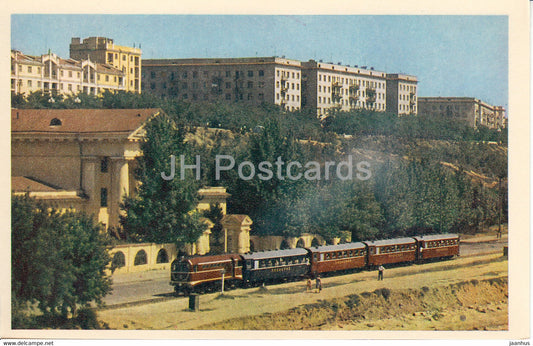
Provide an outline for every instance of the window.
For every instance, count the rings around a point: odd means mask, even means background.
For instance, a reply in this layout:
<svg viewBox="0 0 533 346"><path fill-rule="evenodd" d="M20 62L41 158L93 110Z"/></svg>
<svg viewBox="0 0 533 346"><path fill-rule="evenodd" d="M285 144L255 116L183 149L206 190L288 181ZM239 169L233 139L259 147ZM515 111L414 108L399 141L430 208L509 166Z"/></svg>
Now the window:
<svg viewBox="0 0 533 346"><path fill-rule="evenodd" d="M230 77L231 75L230 71L225 71L225 75L226 77Z"/></svg>
<svg viewBox="0 0 533 346"><path fill-rule="evenodd" d="M253 83L254 82L250 81L247 83L247 87L249 88L253 88Z"/></svg>
<svg viewBox="0 0 533 346"><path fill-rule="evenodd" d="M126 61L126 55L122 55L122 60L125 61Z"/></svg>
<svg viewBox="0 0 533 346"><path fill-rule="evenodd" d="M57 118L53 118L50 122L49 126L61 126L62 124L61 120Z"/></svg>
<svg viewBox="0 0 533 346"><path fill-rule="evenodd" d="M198 72L197 71L193 71L193 78L197 78L198 76Z"/></svg>
<svg viewBox="0 0 533 346"><path fill-rule="evenodd" d="M259 70L258 73L259 76L262 77L264 76L264 70Z"/></svg>
<svg viewBox="0 0 533 346"><path fill-rule="evenodd" d="M156 74L155 71L151 71L150 74L151 79L152 79L156 78Z"/></svg>
<svg viewBox="0 0 533 346"><path fill-rule="evenodd" d="M231 83L230 82L226 82L225 85L226 89L230 89L231 87Z"/></svg>
<svg viewBox="0 0 533 346"><path fill-rule="evenodd" d="M108 205L108 200L107 202L108 197L108 193L107 188L101 188L100 195L100 206L103 207L107 207Z"/></svg>
<svg viewBox="0 0 533 346"><path fill-rule="evenodd" d="M252 70L249 70L248 73L248 77L253 77L254 74Z"/></svg>
<svg viewBox="0 0 533 346"><path fill-rule="evenodd" d="M32 67L30 66L28 66L28 73L32 73Z"/></svg>
<svg viewBox="0 0 533 346"><path fill-rule="evenodd" d="M28 87L32 87L32 82L33 81L29 80L27 82Z"/></svg>

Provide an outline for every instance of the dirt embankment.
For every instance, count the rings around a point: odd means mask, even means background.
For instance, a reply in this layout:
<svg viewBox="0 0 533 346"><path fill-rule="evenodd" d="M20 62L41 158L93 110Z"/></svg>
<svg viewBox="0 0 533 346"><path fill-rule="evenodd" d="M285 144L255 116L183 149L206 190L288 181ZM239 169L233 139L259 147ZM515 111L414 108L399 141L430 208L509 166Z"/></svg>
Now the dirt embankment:
<svg viewBox="0 0 533 346"><path fill-rule="evenodd" d="M373 291L301 306L282 312L235 319L203 326L197 329L230 330L395 330L403 329L418 330L507 330L508 326L508 304L507 277L490 279L482 281L474 280L438 287L431 288L424 286L419 289L393 289L383 288Z"/></svg>

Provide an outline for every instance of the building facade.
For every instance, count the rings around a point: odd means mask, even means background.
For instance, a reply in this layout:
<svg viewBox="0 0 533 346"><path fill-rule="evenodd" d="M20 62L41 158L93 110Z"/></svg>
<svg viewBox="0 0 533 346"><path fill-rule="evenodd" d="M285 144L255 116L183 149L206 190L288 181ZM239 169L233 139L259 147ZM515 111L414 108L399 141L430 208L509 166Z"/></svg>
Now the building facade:
<svg viewBox="0 0 533 346"><path fill-rule="evenodd" d="M465 122L471 127L476 128L481 125L493 129L501 129L506 127L505 109L501 106L493 106L476 98L468 97L420 97L419 102L419 113L424 115L442 117L454 119Z"/></svg>
<svg viewBox="0 0 533 346"><path fill-rule="evenodd" d="M135 167L135 157L141 155L140 144L143 137L143 124L149 118L158 114L159 109L11 109L11 174L15 193L42 192L35 197L54 202L58 208L71 208L81 210L93 215L107 227L115 227L119 225L120 204L124 196L130 195L136 189L133 174Z"/></svg>
<svg viewBox="0 0 533 346"><path fill-rule="evenodd" d="M126 91L141 93L141 72L142 67L141 58L142 52L140 48L115 45L112 39L101 37L90 37L86 38L82 41L77 37L71 38L70 51L70 58L78 60L87 60L110 66L122 72L124 76L124 86Z"/></svg>
<svg viewBox="0 0 533 346"><path fill-rule="evenodd" d="M96 63L88 60L84 60L64 59L53 53L45 54L37 57L26 55L18 51L11 51L11 92L15 94L22 94L27 95L33 92L41 91L52 94L73 95L83 92L87 94L98 95L102 94L106 90L114 91L117 90L125 90L124 75L121 71L109 65Z"/></svg>
<svg viewBox="0 0 533 346"><path fill-rule="evenodd" d="M363 67L360 68L356 66L352 67L339 64L325 63L311 60L302 64L303 84L304 99L303 106L312 109L316 109L318 116L326 115L331 110L335 110L346 111L358 109L369 109L377 111L386 111L386 73Z"/></svg>
<svg viewBox="0 0 533 346"><path fill-rule="evenodd" d="M295 111L305 108L316 110L318 116L323 116L334 110L347 111L357 109L368 109L376 111L388 111L389 99L392 111L401 114L416 114L416 88L417 80L415 76L399 75L389 75L371 68L319 62L312 60L306 62L290 59L274 57L258 57L256 58L191 59L153 59L143 60L143 91L163 97L173 97L190 102L201 101L215 101L242 102L258 105L264 102L281 106L284 110ZM388 88L389 79L397 88ZM397 90L391 94L387 93ZM414 93L414 97L409 94Z"/></svg>
<svg viewBox="0 0 533 346"><path fill-rule="evenodd" d="M301 106L301 62L294 60L272 57L262 58L198 59L152 59L142 60L143 70L142 79L143 91L162 97L175 97L181 100L190 101L204 101L211 102L216 101L241 102L255 105L259 105L264 102L281 106L290 111L299 110Z"/></svg>
<svg viewBox="0 0 533 346"><path fill-rule="evenodd" d="M418 114L418 90L417 85L418 81L415 76L403 74L387 74L387 110L395 113L399 115L414 115Z"/></svg>

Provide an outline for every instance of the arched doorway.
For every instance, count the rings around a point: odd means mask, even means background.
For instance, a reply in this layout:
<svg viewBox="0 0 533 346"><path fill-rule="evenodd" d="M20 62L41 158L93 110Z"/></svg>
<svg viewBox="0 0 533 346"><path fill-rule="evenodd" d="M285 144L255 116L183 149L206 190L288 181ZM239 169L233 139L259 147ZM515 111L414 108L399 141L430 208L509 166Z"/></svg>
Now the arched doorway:
<svg viewBox="0 0 533 346"><path fill-rule="evenodd" d="M250 252L254 252L255 250L255 246L253 241L250 241Z"/></svg>
<svg viewBox="0 0 533 346"><path fill-rule="evenodd" d="M156 262L157 263L168 263L169 261L167 251L164 249L160 249L157 255Z"/></svg>
<svg viewBox="0 0 533 346"><path fill-rule="evenodd" d="M125 260L125 256L123 252L121 251L117 251L113 256L111 264L111 270L114 271L114 270L125 266L126 265Z"/></svg>
<svg viewBox="0 0 533 346"><path fill-rule="evenodd" d="M300 238L297 243L296 246L298 248L303 248L305 247L305 243L303 239L301 238Z"/></svg>
<svg viewBox="0 0 533 346"><path fill-rule="evenodd" d="M145 251L143 250L141 250L137 252L137 253L134 260L134 266L147 264L147 255Z"/></svg>
<svg viewBox="0 0 533 346"><path fill-rule="evenodd" d="M289 243L288 244L287 239L286 241L285 239L281 242L280 247L281 250L288 249L290 248Z"/></svg>
<svg viewBox="0 0 533 346"><path fill-rule="evenodd" d="M311 245L313 247L318 247L320 245L317 239L315 238L313 238Z"/></svg>

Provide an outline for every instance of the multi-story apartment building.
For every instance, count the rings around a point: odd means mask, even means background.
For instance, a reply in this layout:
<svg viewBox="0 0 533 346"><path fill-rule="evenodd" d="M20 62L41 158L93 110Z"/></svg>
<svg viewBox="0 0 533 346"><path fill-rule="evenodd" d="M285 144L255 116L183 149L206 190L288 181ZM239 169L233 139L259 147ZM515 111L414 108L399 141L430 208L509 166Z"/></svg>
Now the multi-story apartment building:
<svg viewBox="0 0 533 346"><path fill-rule="evenodd" d="M303 87L303 107L316 109L318 116L326 115L331 109L345 111L361 108L382 111L386 111L386 75L384 72L376 71L372 68L360 67L356 66L352 67L339 64L326 63L310 60L307 62L302 63Z"/></svg>
<svg viewBox="0 0 533 346"><path fill-rule="evenodd" d="M181 100L196 101L210 101L219 100L243 102L258 105L264 102L279 105L290 111L301 109L301 65L300 61L274 57L259 57L257 58L217 58L195 59L148 59L142 61L143 69L142 80L144 92L148 92L163 97L176 97Z"/></svg>
<svg viewBox="0 0 533 346"><path fill-rule="evenodd" d="M388 111L396 113L399 115L414 115L418 114L417 97L418 90L417 85L418 81L416 77L414 76L403 74L387 74L387 88L386 92L387 96L387 104L386 106Z"/></svg>
<svg viewBox="0 0 533 346"><path fill-rule="evenodd" d="M245 102L258 105L264 102L282 106L285 110L292 111L304 108L316 110L318 116L323 116L334 110L370 109L377 111L387 111L391 100L392 111L401 114L416 114L417 108L416 104L417 80L415 76L399 75L389 75L371 68L319 62L312 60L307 62L277 57L256 57L258 58L190 59L151 59L143 61L143 91L164 97L176 97L183 100L193 101L206 101L219 100ZM390 91L397 90L389 96L389 79L395 86Z"/></svg>
<svg viewBox="0 0 533 346"><path fill-rule="evenodd" d="M82 41L76 37L71 39L70 50L70 58L78 60L89 60L101 64L106 64L115 68L123 73L125 81L124 82L125 90L138 93L141 93L141 58L142 52L140 48L130 47L115 45L112 39L101 37L92 37L86 38Z"/></svg>
<svg viewBox="0 0 533 346"><path fill-rule="evenodd" d="M493 106L473 97L419 97L419 114L451 118L466 122L470 126L475 128L481 125L494 129L504 128L506 126L505 109L501 106Z"/></svg>
<svg viewBox="0 0 533 346"><path fill-rule="evenodd" d="M32 92L38 91L42 91L61 94L76 94L80 92L88 94L98 95L107 90L125 90L123 73L109 65L96 63L88 60L79 61L72 59L64 59L51 52L40 56L32 56L26 55L18 51L11 51L11 89L12 93L18 93L27 95Z"/></svg>

